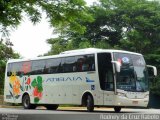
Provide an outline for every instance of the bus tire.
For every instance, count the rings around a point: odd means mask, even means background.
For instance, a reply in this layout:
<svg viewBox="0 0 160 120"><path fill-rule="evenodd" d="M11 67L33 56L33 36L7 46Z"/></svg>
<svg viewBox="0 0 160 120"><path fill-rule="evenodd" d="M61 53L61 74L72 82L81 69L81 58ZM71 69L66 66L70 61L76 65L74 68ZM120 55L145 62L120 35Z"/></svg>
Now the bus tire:
<svg viewBox="0 0 160 120"><path fill-rule="evenodd" d="M94 108L94 104L93 97L90 95L88 95L86 101L86 105L88 113L89 112L93 112Z"/></svg>
<svg viewBox="0 0 160 120"><path fill-rule="evenodd" d="M25 110L26 109L35 109L36 107L37 106L30 103L30 98L28 94L27 94L23 96L22 100L22 104Z"/></svg>
<svg viewBox="0 0 160 120"><path fill-rule="evenodd" d="M121 111L121 107L117 106L115 106L114 109L115 112L118 113Z"/></svg>
<svg viewBox="0 0 160 120"><path fill-rule="evenodd" d="M56 109L60 106L58 105L46 105L44 106L48 109L46 110L58 110Z"/></svg>

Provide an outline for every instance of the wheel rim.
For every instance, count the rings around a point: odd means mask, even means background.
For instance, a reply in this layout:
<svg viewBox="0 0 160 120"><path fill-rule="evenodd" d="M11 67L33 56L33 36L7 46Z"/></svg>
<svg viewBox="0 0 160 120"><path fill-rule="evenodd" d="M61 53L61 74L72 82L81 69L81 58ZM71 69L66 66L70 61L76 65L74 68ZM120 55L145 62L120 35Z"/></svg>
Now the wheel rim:
<svg viewBox="0 0 160 120"><path fill-rule="evenodd" d="M93 111L94 107L93 104L93 100L91 96L88 96L86 101L87 103L86 102L87 106L86 104L87 109L89 112Z"/></svg>
<svg viewBox="0 0 160 120"><path fill-rule="evenodd" d="M29 106L30 102L29 98L27 97L25 97L24 102L24 107L28 108L27 107Z"/></svg>
<svg viewBox="0 0 160 120"><path fill-rule="evenodd" d="M90 99L88 95L87 102L87 107L91 106L90 105Z"/></svg>

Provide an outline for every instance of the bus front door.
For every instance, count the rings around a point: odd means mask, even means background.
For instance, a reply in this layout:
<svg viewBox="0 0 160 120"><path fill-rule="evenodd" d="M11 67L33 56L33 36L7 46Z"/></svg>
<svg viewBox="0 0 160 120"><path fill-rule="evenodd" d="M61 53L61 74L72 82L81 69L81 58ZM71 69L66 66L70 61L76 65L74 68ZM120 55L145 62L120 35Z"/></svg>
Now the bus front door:
<svg viewBox="0 0 160 120"><path fill-rule="evenodd" d="M112 61L111 53L98 53L98 57L97 55L98 61L98 68L99 78L101 90L103 91L103 104L106 105L113 105L114 103L114 82L113 69L113 65L111 61Z"/></svg>

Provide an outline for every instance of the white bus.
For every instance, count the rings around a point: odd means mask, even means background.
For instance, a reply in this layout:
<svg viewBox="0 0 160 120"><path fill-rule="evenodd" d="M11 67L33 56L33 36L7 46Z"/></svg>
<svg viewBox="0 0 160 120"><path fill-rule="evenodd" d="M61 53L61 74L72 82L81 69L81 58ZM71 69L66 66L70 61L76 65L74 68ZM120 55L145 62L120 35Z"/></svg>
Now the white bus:
<svg viewBox="0 0 160 120"><path fill-rule="evenodd" d="M74 50L63 52L58 55L48 56L44 57L40 57L33 59L19 59L9 60L6 67L5 79L4 98L4 102L15 103L22 103L25 109L33 109L39 105L44 105L48 109L52 109L56 110L60 104L81 105L86 106L88 111L93 111L95 106L100 106L113 107L116 112L120 112L122 107L132 107L136 106L143 107L147 107L149 99L149 84L148 78L149 78L146 66L144 59L142 55L137 53L119 50L98 49L92 48L86 49ZM156 75L157 73L155 66L148 66L153 70L153 74Z"/></svg>

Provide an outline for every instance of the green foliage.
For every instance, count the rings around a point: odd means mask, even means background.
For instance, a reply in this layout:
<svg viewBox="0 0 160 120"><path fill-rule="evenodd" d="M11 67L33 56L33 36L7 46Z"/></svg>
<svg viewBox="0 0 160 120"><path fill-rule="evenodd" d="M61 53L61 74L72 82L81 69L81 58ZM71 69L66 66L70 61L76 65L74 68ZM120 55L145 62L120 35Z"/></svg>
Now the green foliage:
<svg viewBox="0 0 160 120"><path fill-rule="evenodd" d="M97 48L108 49L112 47L107 43L108 42L103 41L100 41L96 43L95 47Z"/></svg>
<svg viewBox="0 0 160 120"><path fill-rule="evenodd" d="M52 44L51 49L46 55L49 55L58 54L62 51L67 50L66 46L68 45L66 44L64 40L63 42L61 38L54 38L56 39L52 38L54 39L49 39L46 41L50 44ZM73 47L69 48L72 49L72 48Z"/></svg>
<svg viewBox="0 0 160 120"><path fill-rule="evenodd" d="M88 48L92 47L92 46L89 41L84 41L79 44L79 48L83 49L84 48Z"/></svg>
<svg viewBox="0 0 160 120"><path fill-rule="evenodd" d="M39 21L41 16L39 10L33 5L37 4L36 0L1 0L0 3L0 30L6 34L8 33L8 27L12 27L13 28L17 27L17 25L19 25L22 19L22 13L24 12L29 16L30 20L34 23Z"/></svg>
<svg viewBox="0 0 160 120"><path fill-rule="evenodd" d="M83 26L76 21L91 21L92 19L92 18L87 12L85 4L87 4L82 0L58 0L60 1L48 2L41 2L42 9L46 12L47 16L50 18L49 22L58 29L56 30L59 31L63 32L63 29L70 29L76 32L79 31L77 32L83 33L85 30L85 26Z"/></svg>
<svg viewBox="0 0 160 120"><path fill-rule="evenodd" d="M156 95L160 95L160 74L157 78L156 76L156 80L155 78L151 83L150 88L151 93Z"/></svg>
<svg viewBox="0 0 160 120"><path fill-rule="evenodd" d="M69 29L68 28L73 30L74 31L82 33L85 31L85 26L81 26L77 21L81 21L82 18L84 22L85 21L91 21L92 19L90 15L87 12L85 8L86 7L85 5L86 3L82 0L1 0L0 3L0 31L4 33L5 36L8 32L8 27L14 28L18 26L23 19L23 15L26 14L28 17L34 24L40 21L42 12L45 13L46 13L48 19L52 27L53 26L57 28L57 30Z"/></svg>

